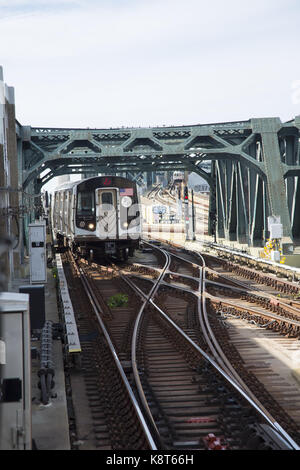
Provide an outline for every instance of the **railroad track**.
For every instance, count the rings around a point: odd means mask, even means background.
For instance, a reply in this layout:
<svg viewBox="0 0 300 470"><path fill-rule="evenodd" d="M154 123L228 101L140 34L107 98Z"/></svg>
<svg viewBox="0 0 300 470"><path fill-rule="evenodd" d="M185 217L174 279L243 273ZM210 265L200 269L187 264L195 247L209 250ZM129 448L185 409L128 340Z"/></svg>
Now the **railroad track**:
<svg viewBox="0 0 300 470"><path fill-rule="evenodd" d="M257 323L268 328L290 337L296 338L300 338L300 303L294 300L295 296L299 289L296 283L276 279L268 274L258 273L253 274L254 270L243 267L241 272L240 267L230 262L224 261L211 256L207 256L210 268L206 269L206 274L207 292L216 294L211 296L211 304L216 308L216 298L220 299L219 305L219 309L232 315L236 315ZM257 307L253 306L255 303Z"/></svg>
<svg viewBox="0 0 300 470"><path fill-rule="evenodd" d="M207 328L208 330L205 341L207 341L207 337L208 339L210 334L213 339L214 343L217 344L218 353L214 355L216 356L220 355L221 359L220 362L224 367L224 362L227 363L228 365L228 361L226 361L226 357L224 355L220 349L217 342L216 341L213 334L212 333L210 327L208 326ZM247 392L251 397L251 390L249 394L249 388L248 390L246 386ZM229 367L228 369L231 373L232 371L232 367ZM244 386L243 382L239 379L238 378L239 383L243 384L243 386ZM215 351L216 351L216 347L214 346L211 348ZM202 324L201 326L203 331L205 329ZM211 339L208 340L211 346ZM194 270L195 266L193 265L192 269ZM255 400L257 404L257 401L254 396L254 400ZM269 414L269 416L272 421L272 416L271 418ZM178 309L176 309L177 311L178 313ZM207 325L209 325L207 321ZM225 361L224 361L224 357L225 357ZM295 432L295 428L294 426L294 430ZM235 376L236 378L236 373Z"/></svg>
<svg viewBox="0 0 300 470"><path fill-rule="evenodd" d="M63 260L69 285L70 294L77 319L82 351L82 368L86 389L86 393L92 416L94 435L93 443L96 449L103 450L155 450L156 446L133 393L120 360L112 343L105 326L105 320L109 313L102 310L100 298L95 295L87 277L79 266L71 259ZM107 272L103 277L111 276Z"/></svg>
<svg viewBox="0 0 300 470"><path fill-rule="evenodd" d="M227 346L219 340L223 335L217 333L218 328L210 326L216 316L214 312L206 308L207 301L203 294L206 287L203 258L191 253L169 253L157 246L152 246L158 260L154 266L136 264L120 268L113 267L115 273L106 284L97 267L81 262L80 272L85 278L96 306L121 366L127 373L127 378L138 399L138 414L143 411L146 433L151 432L152 444L160 449L200 449L213 448L236 449L297 448L297 428L288 419L285 430L257 399L250 387L253 383L246 374L239 376L224 352ZM113 311L107 307L108 297L121 290L128 293L132 301L126 308ZM144 446L147 438L139 438L139 445ZM261 394L263 387L257 385ZM243 366L240 360L240 373Z"/></svg>
<svg viewBox="0 0 300 470"><path fill-rule="evenodd" d="M210 312L211 305L206 294L206 300L209 312L205 314L205 304L203 309L205 316L209 315L209 320L207 323L209 331L208 338L208 342L212 345L209 336L214 336L219 331L218 342L222 347L217 346L217 350L214 354L217 358L219 350L225 351L231 361L225 361L229 367L228 370L232 370L231 363L234 364L234 369L237 369L244 379L246 384L259 396L268 409L272 410L276 410L275 414L279 420L285 427L289 425L292 433L297 437L300 423L298 414L294 412L300 404L295 397L297 397L296 387L288 383L284 380L281 381L281 391L279 388L280 379L275 383L277 374L269 368L264 368L267 376L271 376L272 380L268 381L263 380L267 388L262 387L261 378L262 366L258 366L255 370L258 370L257 377L246 367L246 375L244 363L247 362L247 357L242 360L241 356L237 352L236 348L223 340L228 334L227 330L228 324L225 329L223 318L217 317L221 312L217 310ZM259 313L260 323L264 323L265 326L293 338L298 338L299 334L298 328L299 324L294 306L291 307L293 314L288 310L290 308L285 301L277 305L277 299L275 299L269 294L268 298L262 297L262 292L258 295L254 296L239 288L233 287L234 283L232 279L229 283L222 285L220 283L208 282L208 286L218 287L226 291L228 297L232 295L230 312L233 306L237 312L238 318L241 318L240 309L241 302L238 296L241 292L248 300L248 316L251 316L251 324L255 314ZM273 319L263 319L261 315L264 314L270 317L270 313L267 309L279 310L280 317L277 312L273 315ZM275 392L276 400L273 399L267 389L274 395L274 382L276 387ZM288 414L295 416L297 421L293 423L293 419L289 420ZM220 305L220 298L213 297L216 305ZM256 352L256 361L258 364L262 362L259 358ZM288 400L289 396L293 397L293 406ZM248 351L246 339L244 337L245 348ZM254 302L258 303L258 307L253 307ZM293 349L300 350L295 345ZM269 354L269 361L273 361ZM262 303L265 308L261 308ZM261 356L264 351L260 351ZM282 405L278 407L278 402ZM180 254L181 259L184 255ZM224 307L225 313L228 316L226 311ZM219 329L222 324L223 328Z"/></svg>
<svg viewBox="0 0 300 470"><path fill-rule="evenodd" d="M263 288L264 293L270 293L273 295L282 296L285 301L291 302L296 308L300 303L295 301L296 296L300 295L300 289L299 284L286 279L279 279L278 276L265 272L258 271L245 265L239 264L224 258L222 259L212 255L205 254L204 257L207 267L212 269L215 272L220 274L224 278L233 279L235 283L239 283L240 285L260 291Z"/></svg>

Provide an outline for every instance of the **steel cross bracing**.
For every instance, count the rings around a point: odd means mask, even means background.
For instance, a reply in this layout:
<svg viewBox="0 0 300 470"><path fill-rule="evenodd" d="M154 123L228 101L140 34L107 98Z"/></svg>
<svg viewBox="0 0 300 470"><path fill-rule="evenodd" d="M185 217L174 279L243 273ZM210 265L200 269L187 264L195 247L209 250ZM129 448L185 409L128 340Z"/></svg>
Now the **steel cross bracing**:
<svg viewBox="0 0 300 470"><path fill-rule="evenodd" d="M143 128L97 129L66 129L21 127L18 134L21 141L24 187L34 185L35 192L39 192L42 186L56 176L64 174L85 173L107 173L126 172L137 175L142 172L169 171L180 169L198 173L211 185L210 231L216 219L216 229L219 236L231 240L261 245L267 236L267 216L272 215L280 216L284 229L285 243L290 243L293 238L300 238L300 182L299 139L300 115L293 120L283 124L279 118L262 118L239 122L232 122L203 125ZM210 175L201 168L201 163L208 160L212 162L212 169Z"/></svg>

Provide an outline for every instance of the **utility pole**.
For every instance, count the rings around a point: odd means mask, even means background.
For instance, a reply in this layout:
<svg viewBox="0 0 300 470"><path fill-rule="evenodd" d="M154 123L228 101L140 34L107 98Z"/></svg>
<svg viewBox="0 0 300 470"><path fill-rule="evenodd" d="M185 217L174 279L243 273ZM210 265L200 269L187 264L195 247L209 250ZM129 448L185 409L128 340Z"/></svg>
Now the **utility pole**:
<svg viewBox="0 0 300 470"><path fill-rule="evenodd" d="M196 240L195 227L195 215L194 198L194 192L192 189L191 193L192 197L192 232L193 230L192 240L194 241Z"/></svg>

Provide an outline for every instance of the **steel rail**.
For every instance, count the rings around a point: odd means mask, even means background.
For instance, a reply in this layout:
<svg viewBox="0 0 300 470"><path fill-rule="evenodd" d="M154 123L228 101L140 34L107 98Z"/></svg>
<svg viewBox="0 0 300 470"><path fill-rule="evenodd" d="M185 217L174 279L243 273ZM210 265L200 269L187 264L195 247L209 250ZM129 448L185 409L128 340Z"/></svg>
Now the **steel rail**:
<svg viewBox="0 0 300 470"><path fill-rule="evenodd" d="M233 367L221 348L210 326L207 313L204 292L205 292L206 278L206 267L204 258L198 252L193 252L202 259L202 267L199 282L199 288L200 296L198 299L199 306L201 309L200 303L202 300L202 311L204 318L204 323L201 319L201 323L205 328L207 332L206 337L210 336L211 340L209 343L212 347L212 351L216 359L221 364L223 363L228 374L232 374L233 378L237 383L238 387L243 389L252 402L256 404L258 408L275 430L277 430L289 443L295 450L300 450L300 447L295 442L264 407L245 383ZM201 318L201 311L199 308L199 321Z"/></svg>
<svg viewBox="0 0 300 470"><path fill-rule="evenodd" d="M224 284L216 282L217 281L206 280L206 283L214 284L222 286L225 288L230 288L239 292L245 291L245 293L253 291L257 295L264 295L267 299L271 299L275 300L281 306L288 309L296 314L299 313L299 308L294 307L288 303L292 301L289 299L285 300L276 297L276 295L269 292L265 293L263 290L258 287L254 286L250 286L242 281L232 279L228 276L219 273L211 268L206 268L207 272L217 273L218 277L234 283L241 287L235 287L228 284Z"/></svg>
<svg viewBox="0 0 300 470"><path fill-rule="evenodd" d="M258 315L262 317L266 317L278 322L285 323L298 327L300 327L300 318L297 320L291 319L283 315L279 315L273 312L264 311L260 309L255 310L246 306L238 306L231 300L224 299L220 300L220 298L211 294L206 294L207 298L211 299L214 302L219 301L222 305L232 307L238 310L245 312L249 312L254 315Z"/></svg>
<svg viewBox="0 0 300 470"><path fill-rule="evenodd" d="M203 294L205 289L205 273L205 261L199 253L193 252L202 259L202 269L200 270L198 304L199 308L199 320L204 328L204 333L215 359L211 357L204 351L179 327L170 318L153 300L167 270L171 260L172 253L169 254L167 251L155 246L156 249L163 252L165 256L168 256L168 260L159 278L148 295L144 293L133 283L127 280L145 299L146 297L145 305L149 302L193 347L233 386L248 402L272 428L275 431L295 450L300 450L298 445L276 421L268 411L263 406L237 373L221 349L210 327L206 310L205 299ZM200 313L203 307L204 319L202 319ZM136 334L139 325L136 321ZM136 356L135 351L131 350L134 355L136 362ZM134 346L137 340L135 337ZM137 366L135 361L135 366L137 371ZM185 260L187 263L192 262ZM151 243L147 243L152 246Z"/></svg>
<svg viewBox="0 0 300 470"><path fill-rule="evenodd" d="M233 376L239 385L243 385L240 378L222 350L210 326L206 309L205 299L204 295L205 277L205 271L206 267L204 258L198 253L195 253L200 257L200 261L202 265L198 267L200 271L198 280L199 284L197 299L198 299L198 315L199 323L201 327L206 343L207 343L215 361L229 374ZM171 253L171 255L176 257L190 264L195 265L192 261L187 260L179 255ZM193 294L195 292L189 291ZM189 277L188 275L183 277Z"/></svg>
<svg viewBox="0 0 300 470"><path fill-rule="evenodd" d="M127 282L128 286L129 285L144 298L144 302L140 309L135 322L132 338L131 353L132 367L135 381L141 402L145 411L152 428L154 430L159 446L162 447L161 442L160 434L158 430L149 407L148 402L145 396L141 382L137 364L137 346L138 336L141 326L143 315L146 307L148 303L151 299L156 293L160 283L164 276L165 272L168 268L170 264L170 257L163 251L165 258L165 263L161 272L158 278L152 287L148 295L145 294L132 283L124 276L121 277Z"/></svg>
<svg viewBox="0 0 300 470"><path fill-rule="evenodd" d="M300 326L300 320L299 309L290 305L286 302L276 297L270 293L266 293L262 290L256 287L252 287L240 281L234 280L227 276L218 273L211 268L205 266L204 275L204 279L205 285L210 284L213 286L220 287L234 291L241 294L243 293L246 294L254 290L254 295L263 295L267 300L271 300L276 301L277 304L283 308L287 309L289 313L299 316L299 321L295 320L289 318L284 316L280 316L273 313L261 312L255 312L258 314L273 318L280 321L286 321L286 322L296 326ZM231 286L231 285L206 279L206 272L210 273L214 273L218 274L218 277L223 278L242 287ZM192 264L192 266L199 266L175 253L171 253L172 256L177 258L188 263ZM180 274L180 277L188 279L195 280L195 277L186 275L184 274ZM224 299L222 303L234 306L234 305L231 301ZM194 252L197 254L201 257L200 253ZM212 297L218 297L210 295ZM204 264L204 258L203 261Z"/></svg>
<svg viewBox="0 0 300 470"><path fill-rule="evenodd" d="M170 318L152 299L149 299L149 303L159 312L161 316L167 320L185 339L188 342L201 354L203 358L207 360L222 377L235 388L235 389L258 413L270 426L280 438L284 440L286 445L290 446L290 450L300 450L300 448L286 432L274 419L270 419L263 411L261 407L254 401L252 399L246 391L218 364L204 351L179 327ZM148 296L140 290L136 285L127 279L128 284L130 285L144 297ZM146 406L149 411L147 412L152 416L147 403Z"/></svg>
<svg viewBox="0 0 300 470"><path fill-rule="evenodd" d="M151 450L157 450L157 447L152 435L152 432L150 431L133 391L129 383L111 339L109 334L103 322L100 314L102 311L89 283L82 269L74 262L75 267L81 280L83 286L92 306L98 321L108 345L114 360L121 378L124 384L131 402L144 433L146 439L148 443Z"/></svg>
<svg viewBox="0 0 300 470"><path fill-rule="evenodd" d="M286 432L276 421L260 402L244 382L233 367L221 348L210 326L206 309L206 304L204 295L206 282L206 272L207 268L204 259L199 252L193 251L194 254L201 258L202 264L199 281L199 291L200 295L198 298L199 320L204 332L210 348L215 358L220 365L223 365L224 370L230 375L231 374L238 386L242 388L252 401L257 404L257 405L263 414L271 424L273 428L279 431L282 436L297 450L300 450L300 448ZM201 308L204 319L202 321ZM213 271L210 267L208 271ZM189 260L185 260L187 263L190 262Z"/></svg>

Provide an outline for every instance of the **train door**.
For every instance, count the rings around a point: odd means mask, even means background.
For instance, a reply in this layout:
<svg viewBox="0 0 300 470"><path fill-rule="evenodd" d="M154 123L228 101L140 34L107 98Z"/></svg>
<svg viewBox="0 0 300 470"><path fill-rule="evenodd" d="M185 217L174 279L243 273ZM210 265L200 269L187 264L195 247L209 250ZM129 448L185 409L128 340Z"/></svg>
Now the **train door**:
<svg viewBox="0 0 300 470"><path fill-rule="evenodd" d="M68 233L68 208L69 192L67 191L65 191L63 197L64 201L63 206L63 232L67 237Z"/></svg>
<svg viewBox="0 0 300 470"><path fill-rule="evenodd" d="M97 226L98 236L103 239L111 239L113 240L118 238L117 215L117 193L115 189L101 189L103 188L97 190L97 194L96 198L97 202Z"/></svg>
<svg viewBox="0 0 300 470"><path fill-rule="evenodd" d="M64 198L64 194L63 192L59 192L59 228L62 233L63 231L63 205L64 201L63 196Z"/></svg>
<svg viewBox="0 0 300 470"><path fill-rule="evenodd" d="M54 201L52 207L51 205L52 219L52 228L55 227L57 227L57 223L58 217L57 219L58 201L58 194L56 191L54 194Z"/></svg>
<svg viewBox="0 0 300 470"><path fill-rule="evenodd" d="M71 213L71 191L69 190L67 190L65 194L65 200L64 213L64 217L65 231L66 237L70 237L71 233L70 227Z"/></svg>

